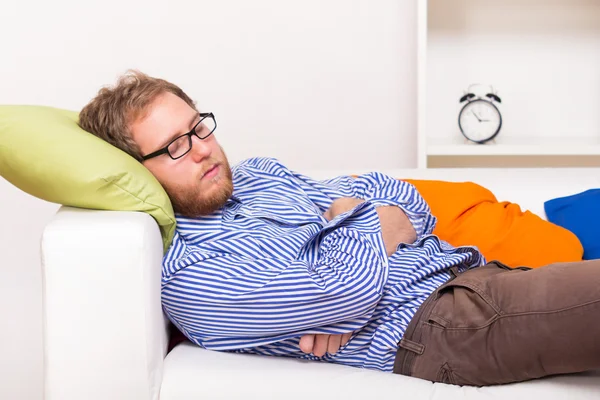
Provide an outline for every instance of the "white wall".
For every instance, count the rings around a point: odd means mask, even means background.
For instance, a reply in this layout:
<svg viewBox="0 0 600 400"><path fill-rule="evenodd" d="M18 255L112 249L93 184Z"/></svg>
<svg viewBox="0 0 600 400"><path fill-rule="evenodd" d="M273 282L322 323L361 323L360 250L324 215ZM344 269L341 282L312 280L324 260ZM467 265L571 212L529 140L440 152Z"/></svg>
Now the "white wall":
<svg viewBox="0 0 600 400"><path fill-rule="evenodd" d="M416 0L307 0L300 2L268 0L170 1L139 0L40 1L8 2L2 5L0 81L0 104L41 104L79 110L103 85L110 84L127 68L136 68L179 84L197 101L201 109L215 112L219 123L218 136L233 163L250 156L274 156L296 169L340 168L387 169L416 166L416 40ZM3 211L0 238L0 319L4 322L0 334L0 398L40 400L42 391L41 280L39 266L39 240L42 229L58 206L32 198L0 179L0 200Z"/></svg>
<svg viewBox="0 0 600 400"><path fill-rule="evenodd" d="M0 318L2 322L0 332L0 399L41 399L43 349L42 344L42 301L39 245L43 227L50 219L59 206L51 203L45 202L24 193L0 177L0 204L2 208L2 221L0 228Z"/></svg>

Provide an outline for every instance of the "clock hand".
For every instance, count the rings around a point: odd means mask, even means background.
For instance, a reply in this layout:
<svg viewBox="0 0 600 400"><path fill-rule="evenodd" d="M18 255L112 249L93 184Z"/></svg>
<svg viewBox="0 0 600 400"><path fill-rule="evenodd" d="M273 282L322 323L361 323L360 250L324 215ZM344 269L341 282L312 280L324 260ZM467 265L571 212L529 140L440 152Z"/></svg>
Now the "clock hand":
<svg viewBox="0 0 600 400"><path fill-rule="evenodd" d="M481 120L473 110L471 110L472 114L477 118L480 123L481 121Z"/></svg>

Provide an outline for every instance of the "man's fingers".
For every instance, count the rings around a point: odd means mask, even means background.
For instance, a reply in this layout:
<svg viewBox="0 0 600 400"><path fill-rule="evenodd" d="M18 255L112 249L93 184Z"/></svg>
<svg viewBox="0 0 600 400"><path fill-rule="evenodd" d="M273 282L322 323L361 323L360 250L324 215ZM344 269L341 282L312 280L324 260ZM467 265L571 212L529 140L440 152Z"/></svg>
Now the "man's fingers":
<svg viewBox="0 0 600 400"><path fill-rule="evenodd" d="M315 340L315 335L313 334L309 334L302 336L299 343L301 351L302 351L307 354L309 354L313 352L313 348Z"/></svg>
<svg viewBox="0 0 600 400"><path fill-rule="evenodd" d="M313 354L318 357L321 357L328 353L332 355L336 353L340 347L344 346L350 339L352 335L352 331L348 333L335 335L323 334L309 334L302 336L299 343L301 351L307 354Z"/></svg>
<svg viewBox="0 0 600 400"><path fill-rule="evenodd" d="M326 334L317 334L315 340L315 342L313 348L313 354L318 357L324 356L326 352L328 347L328 343L330 335Z"/></svg>
<svg viewBox="0 0 600 400"><path fill-rule="evenodd" d="M341 338L341 340L340 347L345 345L348 342L352 335L352 332L348 332L350 333L344 333Z"/></svg>
<svg viewBox="0 0 600 400"><path fill-rule="evenodd" d="M328 343L327 352L331 355L335 354L339 349L341 342L342 336L341 334L338 334L334 335L330 335Z"/></svg>
<svg viewBox="0 0 600 400"><path fill-rule="evenodd" d="M351 210L359 204L365 201L359 198L349 197L343 197L335 200L331 203L327 211L323 215L329 222L338 215Z"/></svg>

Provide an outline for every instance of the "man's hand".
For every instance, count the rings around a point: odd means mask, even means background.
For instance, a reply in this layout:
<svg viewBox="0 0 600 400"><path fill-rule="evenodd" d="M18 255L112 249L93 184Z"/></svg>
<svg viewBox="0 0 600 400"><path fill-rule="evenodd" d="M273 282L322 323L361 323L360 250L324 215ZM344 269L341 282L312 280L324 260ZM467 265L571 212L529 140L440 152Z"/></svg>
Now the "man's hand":
<svg viewBox="0 0 600 400"><path fill-rule="evenodd" d="M414 243L416 240L416 232L410 221L404 212L397 206L381 206L376 208L376 211L379 217L382 231L382 234L388 257L394 253L400 243Z"/></svg>
<svg viewBox="0 0 600 400"><path fill-rule="evenodd" d="M379 206L376 209L380 222L387 256L390 257L396 250L400 243L414 243L416 240L416 232L410 221L404 212L397 206ZM359 204L365 202L362 198L344 197L333 201L328 210L323 215L329 222L338 215L351 210Z"/></svg>
<svg viewBox="0 0 600 400"><path fill-rule="evenodd" d="M351 210L359 204L364 202L363 199L348 197L343 197L345 198L340 198L333 201L329 208L323 215L329 222L338 215Z"/></svg>
<svg viewBox="0 0 600 400"><path fill-rule="evenodd" d="M351 333L328 335L330 334L310 334L302 336L300 343L300 349L307 354L313 353L316 357L321 357L328 353L331 355L335 354L339 349L347 343L353 333Z"/></svg>

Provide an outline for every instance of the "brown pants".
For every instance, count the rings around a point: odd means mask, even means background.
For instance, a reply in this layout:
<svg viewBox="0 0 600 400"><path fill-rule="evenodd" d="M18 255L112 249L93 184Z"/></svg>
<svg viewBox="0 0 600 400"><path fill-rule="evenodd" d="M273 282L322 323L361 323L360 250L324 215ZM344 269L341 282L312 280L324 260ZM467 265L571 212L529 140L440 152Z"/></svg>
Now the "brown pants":
<svg viewBox="0 0 600 400"><path fill-rule="evenodd" d="M482 386L522 381L557 374L573 373L600 368L600 260L571 263L558 263L534 269L526 268L512 269L496 261L458 275L436 290L422 305L409 325L396 355L394 373L416 377L431 381L462 385Z"/></svg>

